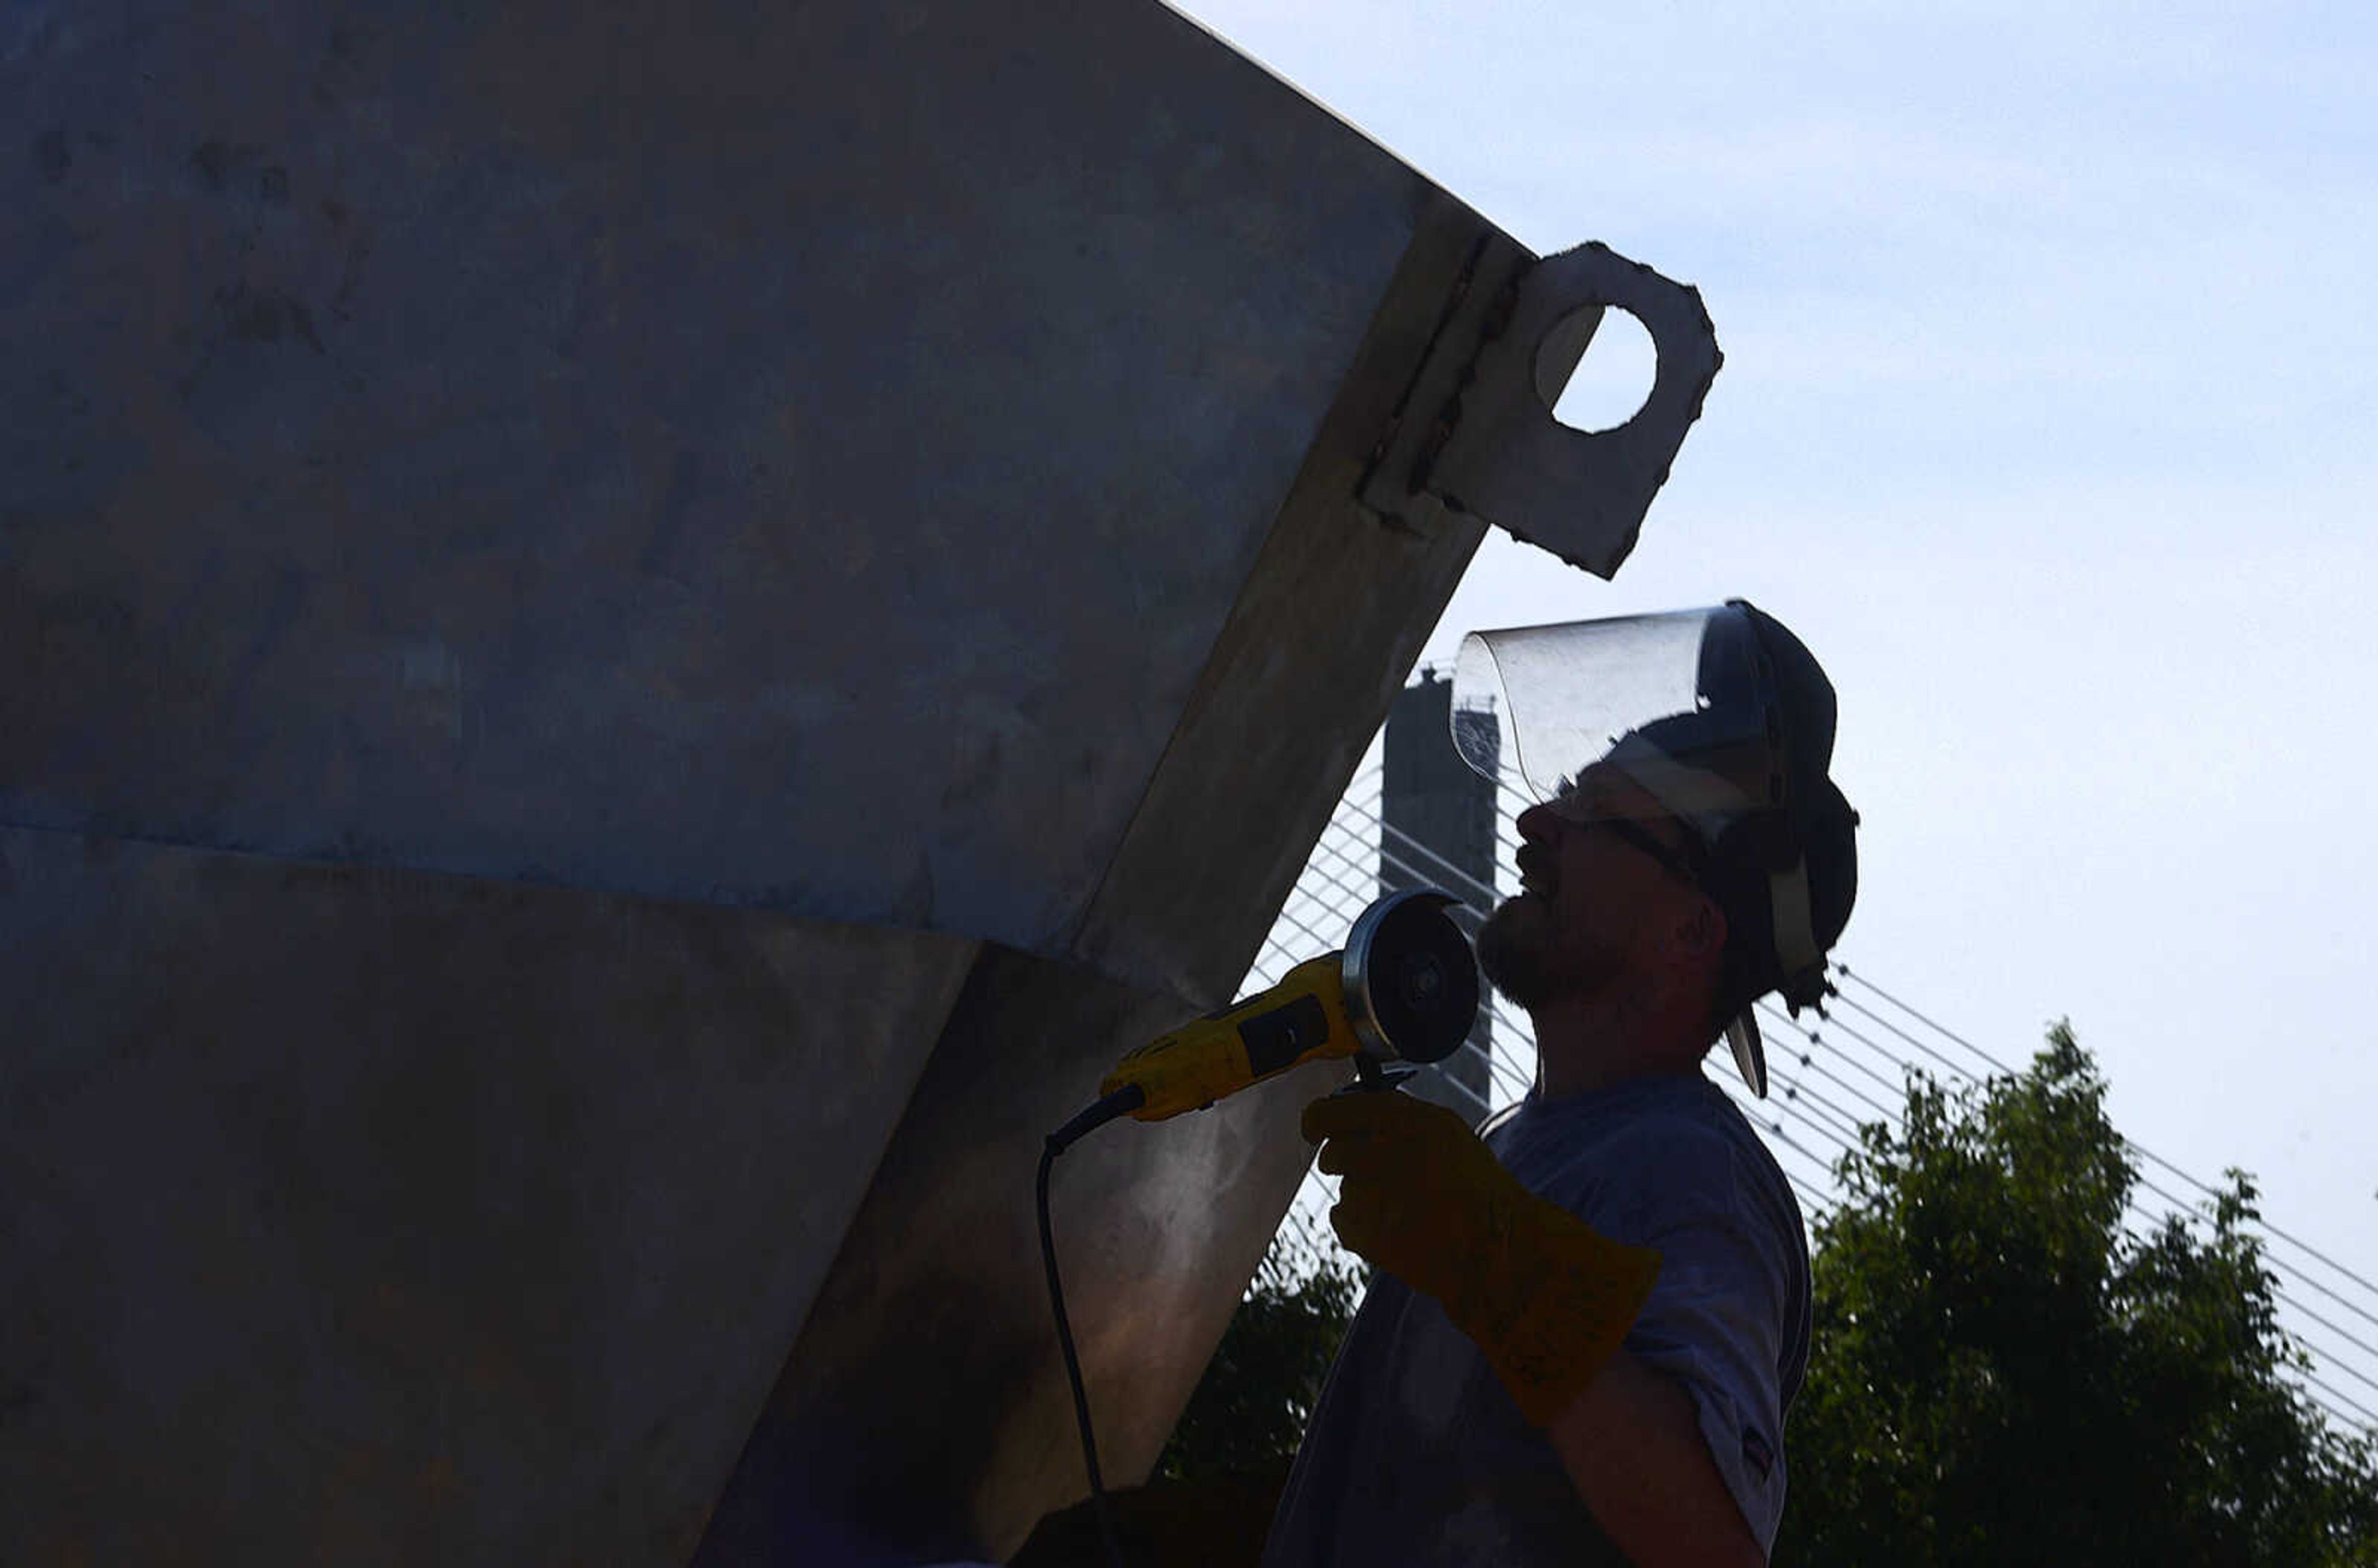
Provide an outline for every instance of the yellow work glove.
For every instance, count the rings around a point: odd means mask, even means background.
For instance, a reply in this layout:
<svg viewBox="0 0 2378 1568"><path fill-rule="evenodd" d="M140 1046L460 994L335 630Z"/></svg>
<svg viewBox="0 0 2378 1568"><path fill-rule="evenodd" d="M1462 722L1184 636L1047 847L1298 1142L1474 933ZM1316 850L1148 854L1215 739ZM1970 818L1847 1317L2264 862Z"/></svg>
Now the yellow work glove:
<svg viewBox="0 0 2378 1568"><path fill-rule="evenodd" d="M1371 1091L1339 1095L1311 1103L1301 1123L1307 1141L1323 1143L1318 1167L1344 1178L1331 1220L1344 1245L1441 1304L1448 1319L1478 1346L1531 1425L1545 1427L1584 1390L1618 1347L1649 1295L1661 1261L1658 1251L1611 1241L1562 1207L1524 1189L1456 1112L1401 1093Z"/></svg>

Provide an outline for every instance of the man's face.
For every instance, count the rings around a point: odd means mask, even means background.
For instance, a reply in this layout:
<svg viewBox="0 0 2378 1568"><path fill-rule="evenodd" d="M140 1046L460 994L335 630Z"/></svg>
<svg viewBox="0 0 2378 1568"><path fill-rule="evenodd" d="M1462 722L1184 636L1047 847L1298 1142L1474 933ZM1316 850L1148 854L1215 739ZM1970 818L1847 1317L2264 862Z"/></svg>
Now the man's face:
<svg viewBox="0 0 2378 1568"><path fill-rule="evenodd" d="M1482 929L1476 946L1482 973L1513 1004L1531 1011L1567 997L1589 997L1663 959L1662 941L1703 899L1678 866L1687 832L1645 792L1615 769L1600 763L1585 772L1552 803L1531 808L1519 817L1521 893L1499 905ZM1670 852L1666 864L1639 840L1645 836Z"/></svg>

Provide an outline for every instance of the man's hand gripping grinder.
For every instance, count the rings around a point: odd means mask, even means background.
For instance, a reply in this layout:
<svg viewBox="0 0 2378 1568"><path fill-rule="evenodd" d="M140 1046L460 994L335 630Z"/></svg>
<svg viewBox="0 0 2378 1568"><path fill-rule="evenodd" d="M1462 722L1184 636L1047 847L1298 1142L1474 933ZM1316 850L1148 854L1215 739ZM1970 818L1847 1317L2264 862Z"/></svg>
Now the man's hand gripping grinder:
<svg viewBox="0 0 2378 1568"><path fill-rule="evenodd" d="M1067 1322L1049 1219L1048 1185L1054 1156L1095 1128L1123 1115L1151 1122L1208 1107L1222 1097L1311 1060L1353 1059L1358 1079L1342 1093L1391 1089L1421 1066L1443 1060L1460 1047L1474 1026L1482 992L1471 945L1445 911L1459 901L1436 889L1416 889L1387 895L1363 911L1341 951L1300 963L1273 987L1167 1034L1126 1055L1100 1084L1100 1098L1047 1138L1037 1183L1040 1232L1052 1304L1109 1559L1121 1562L1107 1509L1078 1359Z"/></svg>

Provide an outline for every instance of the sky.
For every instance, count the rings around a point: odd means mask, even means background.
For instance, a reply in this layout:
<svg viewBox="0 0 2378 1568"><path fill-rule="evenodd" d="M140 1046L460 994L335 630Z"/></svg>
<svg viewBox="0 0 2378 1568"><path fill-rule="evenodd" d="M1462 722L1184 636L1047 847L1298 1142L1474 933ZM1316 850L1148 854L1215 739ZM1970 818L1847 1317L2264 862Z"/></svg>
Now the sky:
<svg viewBox="0 0 2378 1568"><path fill-rule="evenodd" d="M2117 1128L2197 1175L2252 1171L2269 1219L2378 1280L2378 1033L2368 980L2378 874L2378 624L2365 599L2378 574L2378 318L2368 286L2378 225L2378 12L2345 6L1705 6L1195 0L1185 10L1541 253L1595 239L1702 291L1727 362L1627 566L1607 584L1493 532L1427 646L1444 664L1467 628L1588 618L1748 598L1788 623L1827 666L1841 697L1834 774L1862 815L1860 901L1836 955L2004 1059L2021 1060L2063 1016L2107 1073ZM1596 389L1623 406L1649 362L1616 351Z"/></svg>

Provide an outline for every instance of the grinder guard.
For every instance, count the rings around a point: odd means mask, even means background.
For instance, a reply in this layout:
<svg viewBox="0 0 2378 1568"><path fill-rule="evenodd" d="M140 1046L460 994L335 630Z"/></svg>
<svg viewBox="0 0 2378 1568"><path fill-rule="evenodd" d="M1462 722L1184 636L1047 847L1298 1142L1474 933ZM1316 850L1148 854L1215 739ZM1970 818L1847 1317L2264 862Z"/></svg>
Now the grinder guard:
<svg viewBox="0 0 2378 1568"><path fill-rule="evenodd" d="M1459 901L1435 889L1415 889L1377 900L1360 916L1342 952L1341 975L1348 1015L1364 1054L1380 1060L1431 1064L1451 1056L1470 1035L1480 1002L1479 976L1467 940L1442 910Z"/></svg>

